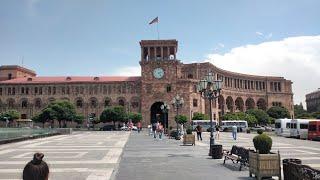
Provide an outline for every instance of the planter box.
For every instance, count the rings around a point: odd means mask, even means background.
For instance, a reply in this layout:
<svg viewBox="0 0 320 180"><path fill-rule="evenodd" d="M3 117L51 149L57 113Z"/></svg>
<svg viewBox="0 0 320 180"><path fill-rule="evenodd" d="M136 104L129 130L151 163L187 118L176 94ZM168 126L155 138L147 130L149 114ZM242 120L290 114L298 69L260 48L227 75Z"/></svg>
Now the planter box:
<svg viewBox="0 0 320 180"><path fill-rule="evenodd" d="M281 165L280 167L281 161L279 152L276 154L261 154L251 151L249 151L249 174L251 178L253 173L257 179L260 180L264 177L278 176L280 180L281 180Z"/></svg>
<svg viewBox="0 0 320 180"><path fill-rule="evenodd" d="M195 145L195 135L193 134L187 134L183 135L183 145L189 144L194 145Z"/></svg>

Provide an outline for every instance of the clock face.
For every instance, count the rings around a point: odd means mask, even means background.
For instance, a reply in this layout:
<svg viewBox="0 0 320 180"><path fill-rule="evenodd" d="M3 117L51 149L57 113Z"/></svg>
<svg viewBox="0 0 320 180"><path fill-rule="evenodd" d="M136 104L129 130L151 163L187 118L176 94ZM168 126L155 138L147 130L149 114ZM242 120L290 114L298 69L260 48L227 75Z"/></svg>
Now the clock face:
<svg viewBox="0 0 320 180"><path fill-rule="evenodd" d="M161 68L156 68L155 70L154 68L153 74L155 78L159 79L163 77L164 75L164 70Z"/></svg>

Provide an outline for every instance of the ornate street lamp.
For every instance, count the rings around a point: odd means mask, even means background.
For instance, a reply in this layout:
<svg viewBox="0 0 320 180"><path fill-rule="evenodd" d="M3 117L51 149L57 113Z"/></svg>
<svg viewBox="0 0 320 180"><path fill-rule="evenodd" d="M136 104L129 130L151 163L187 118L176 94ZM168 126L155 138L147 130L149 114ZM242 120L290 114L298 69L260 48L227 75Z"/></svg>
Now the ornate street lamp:
<svg viewBox="0 0 320 180"><path fill-rule="evenodd" d="M213 157L212 150L213 146L215 145L213 133L213 127L212 108L212 101L219 97L221 91L222 85L222 80L217 80L215 79L215 75L211 72L209 72L208 75L206 75L204 80L200 80L200 81L197 86L197 88L202 97L209 100L209 104L210 120L210 146L209 153L210 157L212 155Z"/></svg>
<svg viewBox="0 0 320 180"><path fill-rule="evenodd" d="M166 132L167 125L166 121L167 123L168 118L167 114L170 109L170 106L167 104L165 103L161 105L160 108L162 111L164 115L164 132Z"/></svg>
<svg viewBox="0 0 320 180"><path fill-rule="evenodd" d="M183 106L184 102L183 98L181 97L177 94L173 99L171 103L172 103L173 107L175 108L177 113L176 116L176 118L179 114L179 108L181 108ZM177 128L176 138L177 140L179 139L178 136L179 136L178 129L178 123L176 120Z"/></svg>

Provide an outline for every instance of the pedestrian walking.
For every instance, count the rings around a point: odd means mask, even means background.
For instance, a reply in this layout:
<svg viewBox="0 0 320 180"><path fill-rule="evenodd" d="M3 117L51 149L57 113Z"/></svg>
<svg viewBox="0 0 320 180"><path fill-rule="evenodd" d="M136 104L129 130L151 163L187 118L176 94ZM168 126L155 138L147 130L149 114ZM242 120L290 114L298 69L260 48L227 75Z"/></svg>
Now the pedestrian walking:
<svg viewBox="0 0 320 180"><path fill-rule="evenodd" d="M232 127L232 135L234 140L238 139L237 138L237 126L234 124Z"/></svg>
<svg viewBox="0 0 320 180"><path fill-rule="evenodd" d="M199 125L197 125L195 129L197 133L197 139L199 142L199 138L202 142L202 127Z"/></svg>
<svg viewBox="0 0 320 180"><path fill-rule="evenodd" d="M137 123L137 130L139 134L142 128L142 125L140 121Z"/></svg>
<svg viewBox="0 0 320 180"><path fill-rule="evenodd" d="M163 126L160 122L158 128L159 141L160 140L162 140L163 130Z"/></svg>
<svg viewBox="0 0 320 180"><path fill-rule="evenodd" d="M216 129L216 131L215 138L219 140L220 132L219 126L217 124Z"/></svg>
<svg viewBox="0 0 320 180"><path fill-rule="evenodd" d="M156 137L157 123L153 123L152 126L152 130L154 138L156 138Z"/></svg>

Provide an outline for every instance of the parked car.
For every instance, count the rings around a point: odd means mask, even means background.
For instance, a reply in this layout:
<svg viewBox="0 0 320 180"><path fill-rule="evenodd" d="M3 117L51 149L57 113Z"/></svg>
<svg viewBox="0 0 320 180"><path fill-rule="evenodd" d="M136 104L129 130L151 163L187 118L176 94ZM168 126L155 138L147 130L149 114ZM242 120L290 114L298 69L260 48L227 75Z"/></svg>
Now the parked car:
<svg viewBox="0 0 320 180"><path fill-rule="evenodd" d="M111 131L115 130L115 129L114 125L106 125L102 127L101 126L100 131Z"/></svg>
<svg viewBox="0 0 320 180"><path fill-rule="evenodd" d="M127 126L122 126L120 129L120 130L125 131L129 131L129 127ZM130 130L137 131L138 129L136 126L132 126L132 129Z"/></svg>

